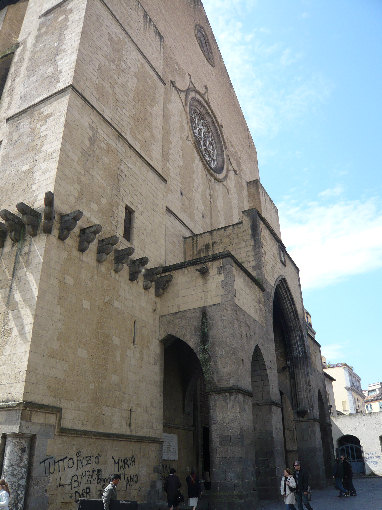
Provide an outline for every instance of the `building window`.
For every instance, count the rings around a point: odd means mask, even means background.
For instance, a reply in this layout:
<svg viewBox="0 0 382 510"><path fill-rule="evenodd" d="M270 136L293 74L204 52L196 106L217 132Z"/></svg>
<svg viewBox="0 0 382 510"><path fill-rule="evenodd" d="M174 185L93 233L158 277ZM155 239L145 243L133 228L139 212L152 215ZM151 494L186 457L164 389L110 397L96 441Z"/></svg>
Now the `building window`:
<svg viewBox="0 0 382 510"><path fill-rule="evenodd" d="M382 411L382 401L380 401L379 404L379 410Z"/></svg>
<svg viewBox="0 0 382 510"><path fill-rule="evenodd" d="M132 243L133 226L134 212L131 208L126 205L125 208L124 229L123 237L128 241Z"/></svg>

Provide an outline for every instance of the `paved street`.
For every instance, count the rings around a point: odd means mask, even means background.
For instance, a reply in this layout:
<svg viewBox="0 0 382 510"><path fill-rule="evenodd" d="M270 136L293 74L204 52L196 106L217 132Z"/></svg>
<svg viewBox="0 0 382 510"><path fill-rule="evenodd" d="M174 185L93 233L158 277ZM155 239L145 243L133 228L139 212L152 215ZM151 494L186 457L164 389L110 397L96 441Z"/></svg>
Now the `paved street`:
<svg viewBox="0 0 382 510"><path fill-rule="evenodd" d="M382 478L362 478L353 480L358 495L354 497L337 498L338 491L333 488L329 487L325 489L313 492L311 504L313 510L372 510L382 510ZM260 506L260 510L284 510L283 502L281 500L278 502L262 502Z"/></svg>

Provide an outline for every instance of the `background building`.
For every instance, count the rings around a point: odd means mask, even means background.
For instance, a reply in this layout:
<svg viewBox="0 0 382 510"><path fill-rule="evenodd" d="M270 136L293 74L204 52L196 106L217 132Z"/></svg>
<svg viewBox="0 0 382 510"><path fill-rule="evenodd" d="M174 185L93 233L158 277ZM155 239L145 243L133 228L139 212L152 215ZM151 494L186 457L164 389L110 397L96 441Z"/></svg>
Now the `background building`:
<svg viewBox="0 0 382 510"><path fill-rule="evenodd" d="M172 466L183 480L193 466L212 483L206 498L211 510L255 508L258 498L277 497L283 468L299 458L310 472L315 488L324 484L332 451L328 425L329 413L319 346L307 333L298 269L282 242L277 209L260 182L256 150L200 0L16 0L1 3L1 43L4 49L3 88L0 109L1 170L0 251L1 390L0 419L2 473L11 485L12 510L74 510L79 497L98 497L111 473L121 472L118 497L137 500L142 507L157 509L163 498L162 481Z"/></svg>
<svg viewBox="0 0 382 510"><path fill-rule="evenodd" d="M365 397L365 406L366 412L382 412L382 382L375 383L369 384L367 390L363 390Z"/></svg>
<svg viewBox="0 0 382 510"><path fill-rule="evenodd" d="M365 406L364 402L365 398L361 388L361 378L354 372L353 367L351 367L345 363L329 364L324 363L324 372L334 378L333 384L333 388L336 410L344 414L349 414L361 412L365 411Z"/></svg>

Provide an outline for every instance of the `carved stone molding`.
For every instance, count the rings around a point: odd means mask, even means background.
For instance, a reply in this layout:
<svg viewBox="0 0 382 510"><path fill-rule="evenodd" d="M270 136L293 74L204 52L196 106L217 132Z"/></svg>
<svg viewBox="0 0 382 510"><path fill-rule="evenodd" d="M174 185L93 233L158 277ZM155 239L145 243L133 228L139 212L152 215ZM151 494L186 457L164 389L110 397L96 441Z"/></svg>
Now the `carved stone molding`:
<svg viewBox="0 0 382 510"><path fill-rule="evenodd" d="M135 251L133 247L129 247L124 249L118 250L114 250L114 271L117 273L123 270L124 265L128 265L130 256L135 252L133 251Z"/></svg>
<svg viewBox="0 0 382 510"><path fill-rule="evenodd" d="M26 233L34 238L37 234L38 230L41 220L41 213L40 213L26 204L21 202L16 205L17 210L21 213L23 222L26 226Z"/></svg>
<svg viewBox="0 0 382 510"><path fill-rule="evenodd" d="M143 282L143 286L144 290L149 290L152 286L152 285L156 280L158 276L159 275L160 275L163 269L162 267L157 267L153 268L149 268L144 270L143 273L143 278L144 278Z"/></svg>
<svg viewBox="0 0 382 510"><path fill-rule="evenodd" d="M44 202L44 206L43 226L42 228L44 233L49 234L53 233L52 232L55 215L54 206L54 194L49 191L45 193Z"/></svg>
<svg viewBox="0 0 382 510"><path fill-rule="evenodd" d="M3 248L8 234L8 231L6 226L4 223L0 222L0 249Z"/></svg>
<svg viewBox="0 0 382 510"><path fill-rule="evenodd" d="M116 235L110 237L99 240L98 239L97 255L96 260L100 263L104 262L109 254L113 251L114 246L118 243L119 239L120 238Z"/></svg>
<svg viewBox="0 0 382 510"><path fill-rule="evenodd" d="M79 210L66 214L60 215L60 222L58 238L63 241L69 237L71 231L76 227L78 222L83 216L83 212Z"/></svg>
<svg viewBox="0 0 382 510"><path fill-rule="evenodd" d="M173 279L173 275L169 274L158 277L155 281L155 296L157 297L161 297L172 281Z"/></svg>
<svg viewBox="0 0 382 510"><path fill-rule="evenodd" d="M149 260L147 257L142 257L138 259L132 259L129 264L129 280L132 281L136 281L138 278L144 267L148 264Z"/></svg>
<svg viewBox="0 0 382 510"><path fill-rule="evenodd" d="M0 211L0 217L5 221L10 237L13 242L18 242L21 240L25 227L24 223L21 218L9 211L5 209Z"/></svg>
<svg viewBox="0 0 382 510"><path fill-rule="evenodd" d="M79 239L78 250L81 252L86 252L89 247L91 243L95 240L97 235L102 231L102 226L98 224L97 224L87 227L86 227L80 230Z"/></svg>

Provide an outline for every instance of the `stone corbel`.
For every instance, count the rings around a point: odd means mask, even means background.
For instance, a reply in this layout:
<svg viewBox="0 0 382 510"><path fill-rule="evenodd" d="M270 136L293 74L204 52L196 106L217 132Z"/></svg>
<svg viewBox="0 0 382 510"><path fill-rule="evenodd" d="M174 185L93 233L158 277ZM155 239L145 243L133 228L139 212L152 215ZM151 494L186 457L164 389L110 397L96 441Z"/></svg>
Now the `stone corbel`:
<svg viewBox="0 0 382 510"><path fill-rule="evenodd" d="M114 246L118 243L119 239L119 237L115 235L110 237L98 240L97 252L97 256L96 258L97 262L101 263L105 261L107 257L113 250Z"/></svg>
<svg viewBox="0 0 382 510"><path fill-rule="evenodd" d="M3 248L8 234L8 231L6 226L4 223L0 222L0 249Z"/></svg>
<svg viewBox="0 0 382 510"><path fill-rule="evenodd" d="M155 296L157 297L161 297L164 293L173 279L173 275L169 274L157 277L155 281Z"/></svg>
<svg viewBox="0 0 382 510"><path fill-rule="evenodd" d="M158 276L159 275L160 275L163 269L162 267L157 267L155 268L149 268L144 270L143 273L143 286L144 290L149 290L152 286L152 285L156 280Z"/></svg>
<svg viewBox="0 0 382 510"><path fill-rule="evenodd" d="M10 237L13 242L18 242L21 240L23 232L25 227L24 223L21 218L9 211L5 209L0 211L0 217L5 221Z"/></svg>
<svg viewBox="0 0 382 510"><path fill-rule="evenodd" d="M26 204L21 202L16 205L17 210L21 213L23 222L26 226L26 233L34 238L37 234L38 230L41 220L41 213L40 213Z"/></svg>
<svg viewBox="0 0 382 510"><path fill-rule="evenodd" d="M60 220L59 232L58 237L60 240L64 241L68 238L71 231L76 227L78 222L83 216L83 212L77 209L76 211L66 214L61 215Z"/></svg>
<svg viewBox="0 0 382 510"><path fill-rule="evenodd" d="M147 257L142 257L138 259L132 259L129 264L129 280L132 281L136 281L138 278L144 267L148 264L149 260Z"/></svg>
<svg viewBox="0 0 382 510"><path fill-rule="evenodd" d="M80 230L78 247L78 251L83 252L87 251L91 243L95 240L97 235L102 231L102 227L99 223L91 226L84 228Z"/></svg>
<svg viewBox="0 0 382 510"><path fill-rule="evenodd" d="M44 202L44 206L43 226L42 228L44 233L49 234L53 233L52 232L55 215L54 206L54 194L49 191L45 193Z"/></svg>
<svg viewBox="0 0 382 510"><path fill-rule="evenodd" d="M127 265L129 261L129 258L134 252L135 251L133 247L129 247L124 249L119 250L115 249L114 252L114 271L117 273L121 271L123 269L124 265Z"/></svg>

